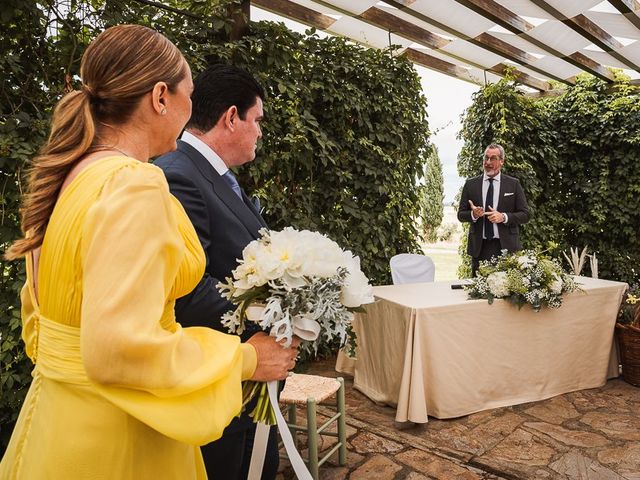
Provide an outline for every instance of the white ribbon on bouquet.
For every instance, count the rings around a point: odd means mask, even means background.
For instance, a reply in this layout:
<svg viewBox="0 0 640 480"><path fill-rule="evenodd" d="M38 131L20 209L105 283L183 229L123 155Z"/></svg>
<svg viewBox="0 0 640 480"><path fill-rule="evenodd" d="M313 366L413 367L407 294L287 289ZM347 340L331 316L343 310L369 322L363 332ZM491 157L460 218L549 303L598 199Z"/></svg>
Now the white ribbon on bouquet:
<svg viewBox="0 0 640 480"><path fill-rule="evenodd" d="M277 427L284 444L286 452L296 476L300 480L312 480L312 476L296 448L289 428L278 406L277 389L277 381L267 382L267 388L270 401L276 417ZM248 476L248 480L260 480L262 473L269 435L270 426L261 422L257 423ZM302 316L294 316L290 321L292 333L303 340L314 341L320 333L320 325L312 319ZM265 306L252 305L247 308L246 313L248 319L254 321L262 318L265 313ZM273 327L270 334L278 339L283 334L282 327L286 321L286 329L288 329L289 319L280 318L279 322L274 322Z"/></svg>

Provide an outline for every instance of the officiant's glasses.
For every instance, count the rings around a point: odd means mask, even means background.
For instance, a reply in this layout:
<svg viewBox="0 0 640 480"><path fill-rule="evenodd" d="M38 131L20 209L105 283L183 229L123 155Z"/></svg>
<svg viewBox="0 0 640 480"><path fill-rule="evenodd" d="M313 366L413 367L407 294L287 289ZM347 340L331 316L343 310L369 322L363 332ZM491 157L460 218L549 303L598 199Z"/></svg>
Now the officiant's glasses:
<svg viewBox="0 0 640 480"><path fill-rule="evenodd" d="M495 162L500 160L501 159L500 156L496 155L489 156L485 155L483 157L484 162Z"/></svg>

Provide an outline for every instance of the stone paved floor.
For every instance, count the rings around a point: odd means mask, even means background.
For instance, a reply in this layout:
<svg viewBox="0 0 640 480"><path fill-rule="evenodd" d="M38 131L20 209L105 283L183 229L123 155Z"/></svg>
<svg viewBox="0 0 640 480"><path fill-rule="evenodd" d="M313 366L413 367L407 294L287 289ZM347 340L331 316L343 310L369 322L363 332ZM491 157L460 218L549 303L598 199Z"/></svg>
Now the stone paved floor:
<svg viewBox="0 0 640 480"><path fill-rule="evenodd" d="M377 405L353 388L352 379L346 376L347 428L348 450L346 467L337 465L337 454L320 469L320 479L383 480L411 479L541 479L640 480L640 390L619 379L611 380L601 388L570 393L543 401L486 411L451 420L430 419L428 424L398 427L394 422L395 409ZM338 376L333 369L335 358L311 364L307 373ZM282 460L278 480L294 479L294 475L287 461ZM321 446L327 448L335 444L335 439L328 437ZM319 413L329 414L322 406ZM302 453L306 453L302 437Z"/></svg>

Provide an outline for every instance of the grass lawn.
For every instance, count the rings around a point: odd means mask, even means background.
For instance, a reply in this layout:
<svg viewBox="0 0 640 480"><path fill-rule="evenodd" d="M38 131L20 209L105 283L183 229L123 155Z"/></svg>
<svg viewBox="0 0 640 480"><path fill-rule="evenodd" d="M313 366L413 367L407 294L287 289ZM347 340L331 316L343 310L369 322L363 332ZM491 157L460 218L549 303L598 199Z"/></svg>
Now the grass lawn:
<svg viewBox="0 0 640 480"><path fill-rule="evenodd" d="M461 259L457 252L453 250L426 249L428 250L424 253L434 261L436 267L435 274L435 281L455 280L458 279L457 269L461 262Z"/></svg>
<svg viewBox="0 0 640 480"><path fill-rule="evenodd" d="M458 254L458 249L463 231L455 210L451 205L444 205L444 216L441 228L450 233L448 238L432 243L423 243L422 247L424 254L430 257L434 262L436 267L435 274L435 281L458 280L457 270L463 259Z"/></svg>

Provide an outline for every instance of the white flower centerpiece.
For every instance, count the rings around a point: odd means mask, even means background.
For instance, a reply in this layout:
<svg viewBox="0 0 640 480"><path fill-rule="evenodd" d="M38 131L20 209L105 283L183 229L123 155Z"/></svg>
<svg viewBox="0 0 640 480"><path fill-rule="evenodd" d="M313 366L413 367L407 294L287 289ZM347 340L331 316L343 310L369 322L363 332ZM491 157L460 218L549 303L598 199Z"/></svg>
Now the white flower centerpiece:
<svg viewBox="0 0 640 480"><path fill-rule="evenodd" d="M334 241L319 233L306 230L298 230L288 227L281 231L260 230L261 237L247 245L232 278L218 284L218 288L224 296L237 306L235 310L224 315L221 323L232 333L243 333L246 320L253 321L286 346L290 345L294 334L302 339L301 349L316 351L321 344L332 342L337 339L340 346L355 347L355 337L351 329L353 312L362 310L362 305L373 301L372 288L367 278L361 270L359 258L348 251L344 251ZM256 422L275 424L275 416L269 400L265 383L249 381L243 385L243 401L245 405L257 392L260 396L257 405L251 415Z"/></svg>
<svg viewBox="0 0 640 480"><path fill-rule="evenodd" d="M579 286L571 275L565 273L560 264L555 260L548 257L542 252L531 250L512 253L503 250L502 254L490 261L480 262L477 277L471 280L471 284L465 287L470 298L479 299L487 299L490 305L495 298L503 298L509 300L520 308L529 303L534 311L539 311L542 307L559 308L562 304L562 294L579 290Z"/></svg>

